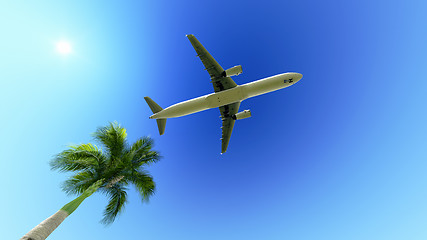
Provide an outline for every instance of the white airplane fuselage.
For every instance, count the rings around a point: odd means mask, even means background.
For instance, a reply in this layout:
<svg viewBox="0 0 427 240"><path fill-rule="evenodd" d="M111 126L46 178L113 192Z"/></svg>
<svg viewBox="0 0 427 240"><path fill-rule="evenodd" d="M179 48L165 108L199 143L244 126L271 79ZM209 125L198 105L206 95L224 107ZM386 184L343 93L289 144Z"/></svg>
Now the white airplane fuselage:
<svg viewBox="0 0 427 240"><path fill-rule="evenodd" d="M249 98L288 87L296 83L302 78L302 74L290 72L276 75L241 85L239 85L233 88L219 92L206 95L185 101L175 104L160 111L150 116L150 119L163 119L180 117L205 110L219 107L233 103L242 101Z"/></svg>

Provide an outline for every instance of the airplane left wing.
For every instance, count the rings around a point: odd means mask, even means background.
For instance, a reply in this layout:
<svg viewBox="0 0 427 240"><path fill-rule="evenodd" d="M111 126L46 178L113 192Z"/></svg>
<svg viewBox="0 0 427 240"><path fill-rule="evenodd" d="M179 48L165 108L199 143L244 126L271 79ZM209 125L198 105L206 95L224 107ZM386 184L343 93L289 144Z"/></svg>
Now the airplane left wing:
<svg viewBox="0 0 427 240"><path fill-rule="evenodd" d="M221 113L222 123L222 136L221 141L222 139L222 144L221 153L222 153L226 152L229 142L234 126L235 121L231 116L237 113L240 105L240 102L235 102L237 103L234 103L219 107Z"/></svg>
<svg viewBox="0 0 427 240"><path fill-rule="evenodd" d="M208 72L211 78L214 89L215 92L219 92L225 90L236 87L238 85L229 77L223 77L224 70L216 61L197 39L195 36L190 34L186 36L190 41L193 47L196 51L197 55L200 59Z"/></svg>

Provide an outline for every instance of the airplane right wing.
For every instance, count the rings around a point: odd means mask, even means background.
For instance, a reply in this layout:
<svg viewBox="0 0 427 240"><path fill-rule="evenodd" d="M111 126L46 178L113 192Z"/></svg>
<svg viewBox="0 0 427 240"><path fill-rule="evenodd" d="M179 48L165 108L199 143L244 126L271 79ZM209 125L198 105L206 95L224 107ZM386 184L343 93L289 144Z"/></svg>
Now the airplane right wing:
<svg viewBox="0 0 427 240"><path fill-rule="evenodd" d="M222 136L221 141L222 139L222 144L221 153L222 153L226 152L229 142L234 126L235 120L230 116L232 116L237 113L240 105L240 102L235 102L237 103L233 103L223 106L219 107L221 113L222 123Z"/></svg>
<svg viewBox="0 0 427 240"><path fill-rule="evenodd" d="M213 85L215 92L219 92L225 90L236 87L238 85L229 77L223 77L224 70L216 61L210 54L196 38L195 36L190 34L191 35L186 35L189 40L196 51L197 55L201 60L205 67L205 71L206 69L210 75Z"/></svg>

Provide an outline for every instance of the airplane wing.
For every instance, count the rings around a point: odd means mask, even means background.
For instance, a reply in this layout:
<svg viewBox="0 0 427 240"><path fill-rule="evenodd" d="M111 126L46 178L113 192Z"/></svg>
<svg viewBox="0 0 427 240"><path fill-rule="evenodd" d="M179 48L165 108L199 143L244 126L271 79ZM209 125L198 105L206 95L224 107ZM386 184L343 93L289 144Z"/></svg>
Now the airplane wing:
<svg viewBox="0 0 427 240"><path fill-rule="evenodd" d="M222 142L222 146L221 153L222 153L226 152L232 132L234 125L235 121L231 116L237 113L240 105L240 102L235 102L237 103L234 103L219 107L221 113L222 123L222 139L221 137Z"/></svg>
<svg viewBox="0 0 427 240"><path fill-rule="evenodd" d="M225 90L236 87L238 85L229 77L223 77L224 70L216 61L210 54L196 38L195 36L190 34L191 35L186 35L189 40L196 51L197 55L201 60L205 67L205 71L206 69L210 75L213 85L215 92L219 92Z"/></svg>

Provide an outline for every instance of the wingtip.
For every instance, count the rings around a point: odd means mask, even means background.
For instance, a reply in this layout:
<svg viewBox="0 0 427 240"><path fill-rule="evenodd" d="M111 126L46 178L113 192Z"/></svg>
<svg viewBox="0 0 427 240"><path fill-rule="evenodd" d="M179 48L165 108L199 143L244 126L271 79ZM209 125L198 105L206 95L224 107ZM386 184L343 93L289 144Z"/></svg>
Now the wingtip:
<svg viewBox="0 0 427 240"><path fill-rule="evenodd" d="M194 37L194 35L192 34L187 34L186 36L187 38L192 37Z"/></svg>

